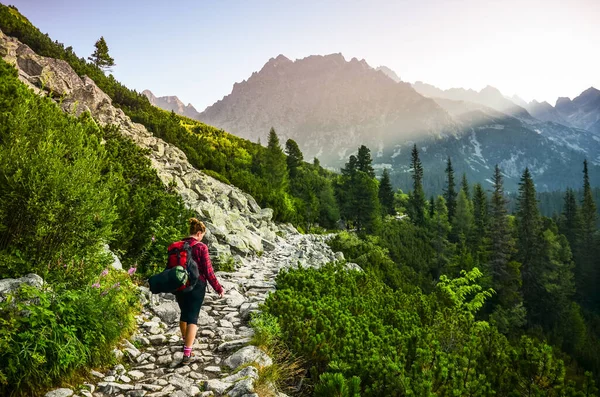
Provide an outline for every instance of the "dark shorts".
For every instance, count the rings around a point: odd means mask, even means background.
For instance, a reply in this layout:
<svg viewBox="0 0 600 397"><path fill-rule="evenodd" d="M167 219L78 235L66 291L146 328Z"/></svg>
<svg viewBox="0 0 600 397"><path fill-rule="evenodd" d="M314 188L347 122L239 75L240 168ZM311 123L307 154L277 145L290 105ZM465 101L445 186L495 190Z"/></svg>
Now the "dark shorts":
<svg viewBox="0 0 600 397"><path fill-rule="evenodd" d="M197 283L192 291L184 293L179 293L175 294L177 302L181 311L180 321L190 324L197 324L200 310L204 299L206 288L206 283L199 279Z"/></svg>

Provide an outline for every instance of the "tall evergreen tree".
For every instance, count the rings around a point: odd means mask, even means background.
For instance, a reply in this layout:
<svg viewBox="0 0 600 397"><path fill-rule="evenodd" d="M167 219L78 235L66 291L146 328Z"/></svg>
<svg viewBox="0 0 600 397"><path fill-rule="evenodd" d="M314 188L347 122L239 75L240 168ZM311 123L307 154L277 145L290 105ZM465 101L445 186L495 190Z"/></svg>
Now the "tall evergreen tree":
<svg viewBox="0 0 600 397"><path fill-rule="evenodd" d="M522 299L520 293L521 280L519 263L512 260L515 248L515 244L507 213L507 201L504 195L503 178L500 169L497 164L494 171L493 180L494 189L491 200L489 224L488 228L490 257L488 263L487 270L492 280L492 287L498 292L490 302L494 311L492 318L497 325L504 333L523 325L525 315L522 305Z"/></svg>
<svg viewBox="0 0 600 397"><path fill-rule="evenodd" d="M487 259L485 252L487 244L486 238L487 234L489 220L488 219L488 200L487 195L481 184L477 183L474 187L473 206L473 215L474 220L472 244L471 247L477 258L479 263L486 263Z"/></svg>
<svg viewBox="0 0 600 397"><path fill-rule="evenodd" d="M433 219L433 218L435 214L435 199L433 195L432 195L429 200L428 205L429 212L428 210L429 219Z"/></svg>
<svg viewBox="0 0 600 397"><path fill-rule="evenodd" d="M394 203L394 194L390 180L388 168L385 168L379 185L379 199L382 209L382 214L389 215L395 214Z"/></svg>
<svg viewBox="0 0 600 397"><path fill-rule="evenodd" d="M296 176L298 168L302 165L303 161L303 155L297 143L291 139L286 140L286 149L287 159L286 159L288 171L291 179Z"/></svg>
<svg viewBox="0 0 600 397"><path fill-rule="evenodd" d="M351 176L355 175L355 174L358 169L358 160L356 156L352 155L349 158L349 160L341 170L342 175L347 176Z"/></svg>
<svg viewBox="0 0 600 397"><path fill-rule="evenodd" d="M426 202L425 195L422 184L423 178L423 169L422 164L419 158L419 153L416 144L413 147L411 157L411 165L413 177L413 190L409 196L409 207L408 209L410 218L413 223L419 226L425 226L425 214Z"/></svg>
<svg viewBox="0 0 600 397"><path fill-rule="evenodd" d="M463 173L462 176L461 184L461 188L465 193L466 196L469 201L472 200L470 191L470 187L467 178L466 173Z"/></svg>
<svg viewBox="0 0 600 397"><path fill-rule="evenodd" d="M95 44L95 50L92 54L88 59L96 66L104 70L108 70L115 65L114 60L110 55L109 56L107 43L102 36Z"/></svg>
<svg viewBox="0 0 600 397"><path fill-rule="evenodd" d="M432 276L437 281L449 262L450 254L450 244L448 240L448 234L450 230L450 224L448 218L448 212L445 201L444 196L439 196L435 202L435 208L434 215L432 219L433 225L435 232L434 246L436 253L436 261Z"/></svg>
<svg viewBox="0 0 600 397"><path fill-rule="evenodd" d="M517 201L516 223L517 241L517 258L521 265L521 271L523 283L523 293L526 306L528 310L528 317L536 321L541 311L537 302L545 297L544 287L541 281L547 269L544 256L541 217L539 213L534 183L528 168L525 168L519 184L519 195Z"/></svg>
<svg viewBox="0 0 600 397"><path fill-rule="evenodd" d="M524 279L528 277L535 277L535 273L537 269L529 269L529 267L535 259L540 257L541 219L538 208L538 202L536 196L535 186L528 168L527 167L524 171L519 184L519 195L517 201L516 223L517 233L517 249L518 253L517 258L522 264L522 272Z"/></svg>
<svg viewBox="0 0 600 397"><path fill-rule="evenodd" d="M580 210L578 206L575 194L573 190L569 188L567 188L564 199L564 205L559 224L560 231L567 239L572 250L574 250L579 242L581 236L582 222Z"/></svg>
<svg viewBox="0 0 600 397"><path fill-rule="evenodd" d="M581 216L582 220L581 237L580 242L576 249L577 253L576 258L576 272L578 284L578 294L582 303L586 306L591 308L595 308L595 304L600 298L600 293L597 288L597 282L600 282L600 271L597 267L597 263L596 256L598 253L596 230L597 210L593 197L589 180L587 160L585 160L583 172L584 176L583 191L583 197L581 207Z"/></svg>
<svg viewBox="0 0 600 397"><path fill-rule="evenodd" d="M361 145L358 150L357 159L357 166L358 170L366 173L370 178L375 178L375 174L374 170L372 166L372 159L370 149L363 145Z"/></svg>
<svg viewBox="0 0 600 397"><path fill-rule="evenodd" d="M267 149L264 160L265 164L263 168L263 174L271 189L277 191L286 189L288 180L287 175L287 168L286 157L282 149L277 135L274 129L270 129Z"/></svg>
<svg viewBox="0 0 600 397"><path fill-rule="evenodd" d="M474 224L473 209L472 203L471 203L463 189L461 189L458 195L455 216L452 222L452 231L460 239L464 239L471 238L471 230Z"/></svg>
<svg viewBox="0 0 600 397"><path fill-rule="evenodd" d="M374 234L379 230L381 209L378 198L378 185L376 180L366 173L362 171L357 171L354 181L353 198L354 207L352 209L352 219L356 222L355 224L358 231L364 231L370 234Z"/></svg>
<svg viewBox="0 0 600 397"><path fill-rule="evenodd" d="M447 166L445 170L447 178L446 181L446 187L444 190L444 196L446 204L448 211L448 220L452 223L455 215L456 207L456 202L457 194L455 188L454 171L452 165L451 159L452 158L448 157L447 162Z"/></svg>

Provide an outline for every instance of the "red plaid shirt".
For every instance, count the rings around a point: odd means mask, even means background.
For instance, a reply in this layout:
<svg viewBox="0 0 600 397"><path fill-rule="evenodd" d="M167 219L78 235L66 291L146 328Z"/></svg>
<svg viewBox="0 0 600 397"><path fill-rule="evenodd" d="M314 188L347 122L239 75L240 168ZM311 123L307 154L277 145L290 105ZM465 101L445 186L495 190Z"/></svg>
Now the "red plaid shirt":
<svg viewBox="0 0 600 397"><path fill-rule="evenodd" d="M223 292L223 288L218 281L215 275L209 255L208 248L205 243L199 242L192 247L192 252L193 258L198 265L200 277L202 281L210 283L214 290L219 294ZM191 244L193 240L196 240L192 237L189 237L183 240L189 240Z"/></svg>

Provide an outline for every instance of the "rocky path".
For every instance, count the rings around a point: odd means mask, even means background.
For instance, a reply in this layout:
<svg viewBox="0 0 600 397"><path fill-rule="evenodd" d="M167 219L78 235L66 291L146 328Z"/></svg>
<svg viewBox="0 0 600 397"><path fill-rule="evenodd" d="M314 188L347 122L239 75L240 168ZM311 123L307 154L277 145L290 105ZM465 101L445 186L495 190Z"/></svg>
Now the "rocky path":
<svg viewBox="0 0 600 397"><path fill-rule="evenodd" d="M224 299L219 299L213 291L207 293L198 324L199 328L194 347L195 359L190 365L181 366L183 344L178 326L179 310L172 294L162 296L152 295L141 286L143 310L137 319L138 328L135 334L114 353L123 358L123 363L104 373L91 371L94 382L84 384L79 390L61 389L55 390L45 395L50 397L63 396L133 396L164 397L204 396L259 397L254 392L254 383L258 376L258 366L269 366L273 360L250 343L253 331L248 324L249 317L275 288L275 277L280 270L296 266L300 263L304 266L320 266L342 256L333 253L324 241L326 236L288 234L284 242L265 254L242 260L241 266L233 273L218 272L217 276L225 290ZM272 396L285 396L274 389Z"/></svg>

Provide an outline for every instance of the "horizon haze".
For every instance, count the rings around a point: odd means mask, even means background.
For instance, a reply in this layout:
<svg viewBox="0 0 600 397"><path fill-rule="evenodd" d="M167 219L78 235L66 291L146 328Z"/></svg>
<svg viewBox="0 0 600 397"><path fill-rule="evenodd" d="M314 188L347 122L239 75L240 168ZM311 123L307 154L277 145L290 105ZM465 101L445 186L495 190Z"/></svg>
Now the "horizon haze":
<svg viewBox="0 0 600 397"><path fill-rule="evenodd" d="M158 0L122 2L109 0L100 4L66 1L13 0L4 4L13 4L35 25L55 39L73 46L76 53L84 57L92 53L94 42L103 35L116 62L113 74L118 80L140 92L148 88L157 96L176 95L186 104L190 103L200 112L231 92L233 84L247 79L270 59L282 54L292 60L341 52L348 61L352 58L364 59L372 67L385 66L397 73L404 82L422 81L442 89L457 88L480 90L490 84L508 97L516 95L526 100L546 101L554 105L558 97L575 97L591 86L600 88L600 54L594 50L594 37L600 37L600 1L578 0L566 4L556 1L478 1L474 0L375 2L354 1L340 6L333 1L311 2L291 6L272 1L257 3L230 1L217 4L188 1L171 4Z"/></svg>

